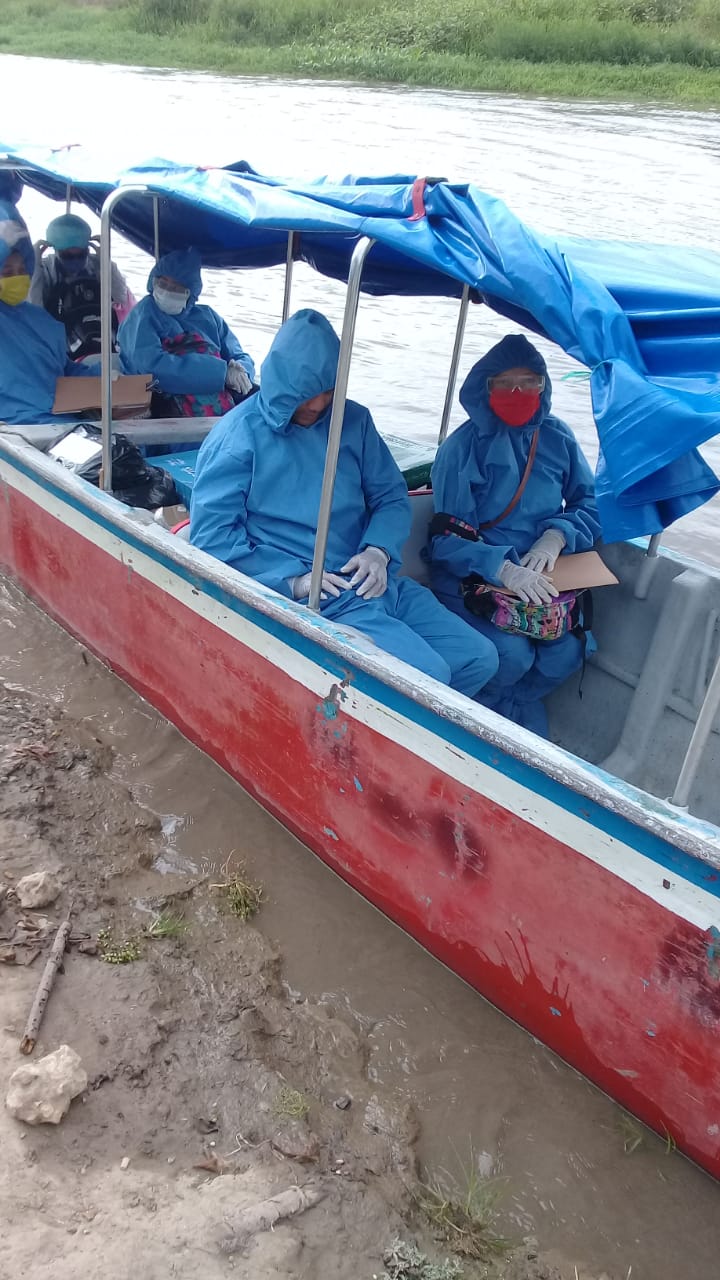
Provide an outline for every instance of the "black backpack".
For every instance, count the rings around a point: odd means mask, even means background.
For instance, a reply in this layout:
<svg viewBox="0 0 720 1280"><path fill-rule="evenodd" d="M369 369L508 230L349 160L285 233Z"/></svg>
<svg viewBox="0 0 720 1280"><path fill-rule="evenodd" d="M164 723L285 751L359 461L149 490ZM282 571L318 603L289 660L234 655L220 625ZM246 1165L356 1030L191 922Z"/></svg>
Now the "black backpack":
<svg viewBox="0 0 720 1280"><path fill-rule="evenodd" d="M92 354L99 354L101 350L101 291L99 278L90 272L71 278L63 276L61 267L56 266L56 278L54 282L45 284L43 292L43 307L65 326L68 353L71 359L78 360ZM112 331L114 348L118 327L117 316L112 310Z"/></svg>

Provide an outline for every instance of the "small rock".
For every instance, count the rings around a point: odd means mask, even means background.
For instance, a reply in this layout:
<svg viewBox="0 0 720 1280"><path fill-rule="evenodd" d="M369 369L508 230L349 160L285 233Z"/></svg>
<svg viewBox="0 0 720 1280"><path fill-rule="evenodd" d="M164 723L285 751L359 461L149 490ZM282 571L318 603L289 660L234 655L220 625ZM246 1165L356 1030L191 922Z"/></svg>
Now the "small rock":
<svg viewBox="0 0 720 1280"><path fill-rule="evenodd" d="M171 1165L175 1163L176 1156L168 1156L167 1161L168 1165Z"/></svg>
<svg viewBox="0 0 720 1280"><path fill-rule="evenodd" d="M343 1094L334 1101L334 1107L342 1111L347 1110L352 1105L352 1097L348 1094Z"/></svg>
<svg viewBox="0 0 720 1280"><path fill-rule="evenodd" d="M43 1057L36 1062L22 1065L11 1076L5 1105L13 1116L32 1125L43 1123L58 1124L66 1114L74 1097L85 1091L88 1085L88 1078L78 1054L67 1045L61 1045L56 1051Z"/></svg>
<svg viewBox="0 0 720 1280"><path fill-rule="evenodd" d="M98 1042L102 1045L106 1045L109 1039L108 1035L104 1033L100 1033L98 1037Z"/></svg>
<svg viewBox="0 0 720 1280"><path fill-rule="evenodd" d="M120 1165L120 1169L123 1171L127 1170L130 1164L130 1159L126 1156L121 1159Z"/></svg>
<svg viewBox="0 0 720 1280"><path fill-rule="evenodd" d="M52 873L45 871L39 871L22 878L16 885L16 893L21 906L30 909L39 908L50 904L55 901L61 891L60 883Z"/></svg>

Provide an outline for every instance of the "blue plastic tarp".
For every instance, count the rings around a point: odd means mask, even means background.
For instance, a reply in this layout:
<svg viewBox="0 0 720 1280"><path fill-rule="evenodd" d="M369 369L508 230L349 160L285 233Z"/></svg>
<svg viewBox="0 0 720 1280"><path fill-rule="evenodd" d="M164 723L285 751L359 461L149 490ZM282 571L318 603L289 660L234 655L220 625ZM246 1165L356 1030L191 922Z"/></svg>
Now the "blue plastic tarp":
<svg viewBox="0 0 720 1280"><path fill-rule="evenodd" d="M242 162L224 169L205 169L157 160L116 171L75 149L55 152L5 147L4 152L34 188L62 200L70 183L74 198L98 212L108 193L118 185L142 185L160 198L161 250L194 244L206 265L220 267L268 266L285 261L288 232L296 231L296 256L330 277L346 280L353 248L361 234L376 240L363 275L366 292L457 296L466 283L483 302L510 319L550 338L590 370L592 401L601 449L597 477L598 502L606 541L657 532L707 500L720 488L716 477L697 452L698 446L720 432L720 254L700 250L540 235L528 228L498 199L470 185L418 182L407 176L298 182L264 177ZM154 237L152 200L133 194L117 206L113 223L139 247L152 253Z"/></svg>

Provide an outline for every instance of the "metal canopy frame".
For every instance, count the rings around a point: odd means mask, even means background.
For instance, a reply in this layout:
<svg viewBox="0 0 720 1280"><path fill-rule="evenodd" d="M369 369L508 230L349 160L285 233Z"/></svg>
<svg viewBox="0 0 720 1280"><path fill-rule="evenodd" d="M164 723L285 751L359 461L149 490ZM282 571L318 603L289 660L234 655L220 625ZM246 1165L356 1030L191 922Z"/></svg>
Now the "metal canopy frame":
<svg viewBox="0 0 720 1280"><path fill-rule="evenodd" d="M368 255L376 241L367 237L361 237L353 251L349 272L336 381L333 397L326 455L319 509L308 605L311 610L319 611L321 590L341 436L346 402L348 381L363 268Z"/></svg>
<svg viewBox="0 0 720 1280"><path fill-rule="evenodd" d="M462 350L468 311L470 289L468 285L464 285L462 293L451 360L438 440L438 448L447 436L452 409L460 357Z"/></svg>
<svg viewBox="0 0 720 1280"><path fill-rule="evenodd" d="M154 196L147 186L134 186L118 187L109 194L103 204L101 212L100 249L101 281L101 408L102 458L100 480L102 489L109 493L112 489L112 443L113 439L112 396L113 369L112 362L112 291L111 218L116 205L126 196ZM157 197L155 209L157 215Z"/></svg>

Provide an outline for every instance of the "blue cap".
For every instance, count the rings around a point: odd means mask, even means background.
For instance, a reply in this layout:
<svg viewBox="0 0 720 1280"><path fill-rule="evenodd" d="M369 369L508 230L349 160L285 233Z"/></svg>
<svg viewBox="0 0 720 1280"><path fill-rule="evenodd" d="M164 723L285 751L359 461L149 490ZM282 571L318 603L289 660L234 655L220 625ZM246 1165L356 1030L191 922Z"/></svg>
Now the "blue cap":
<svg viewBox="0 0 720 1280"><path fill-rule="evenodd" d="M66 214L53 219L47 228L46 237L48 244L58 252L73 249L87 249L91 236L91 229L88 223L76 215Z"/></svg>

